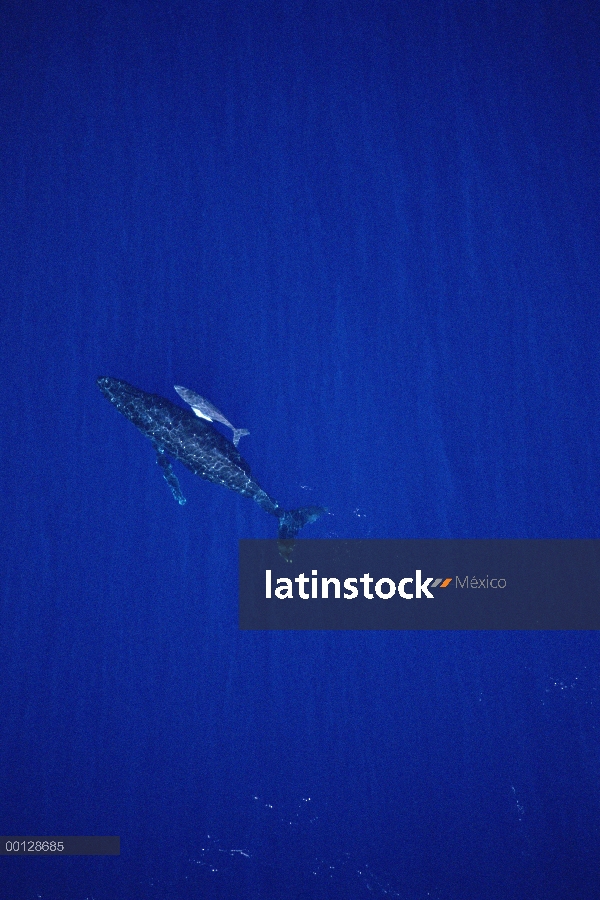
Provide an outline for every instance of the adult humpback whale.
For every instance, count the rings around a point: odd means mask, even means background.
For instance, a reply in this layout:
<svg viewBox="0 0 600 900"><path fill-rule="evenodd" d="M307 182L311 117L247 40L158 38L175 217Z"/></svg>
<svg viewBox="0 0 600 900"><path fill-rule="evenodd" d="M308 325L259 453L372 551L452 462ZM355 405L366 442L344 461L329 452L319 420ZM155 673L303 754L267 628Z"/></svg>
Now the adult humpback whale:
<svg viewBox="0 0 600 900"><path fill-rule="evenodd" d="M214 483L220 484L255 500L261 508L279 519L278 536L279 541L291 541L303 526L314 521L327 510L322 507L312 506L286 511L265 492L252 477L250 468L234 445L219 432L205 419L183 409L161 396L147 393L123 381L107 377L99 377L96 382L103 394L152 442L157 454L157 461L176 499L181 504L186 503L168 457L176 458L193 473ZM281 547L282 555L288 557L291 548Z"/></svg>

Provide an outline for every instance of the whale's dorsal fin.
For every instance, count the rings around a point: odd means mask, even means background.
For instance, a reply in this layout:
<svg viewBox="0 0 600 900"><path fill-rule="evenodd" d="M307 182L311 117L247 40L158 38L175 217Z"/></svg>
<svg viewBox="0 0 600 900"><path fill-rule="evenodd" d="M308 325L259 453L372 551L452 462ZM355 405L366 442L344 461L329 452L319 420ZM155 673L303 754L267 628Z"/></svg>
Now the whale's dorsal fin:
<svg viewBox="0 0 600 900"><path fill-rule="evenodd" d="M236 448L242 436L249 434L249 431L245 429L236 429L212 403L189 389L175 385L175 389L179 395L192 409L197 416L211 422L217 421L231 429L233 433L233 443Z"/></svg>

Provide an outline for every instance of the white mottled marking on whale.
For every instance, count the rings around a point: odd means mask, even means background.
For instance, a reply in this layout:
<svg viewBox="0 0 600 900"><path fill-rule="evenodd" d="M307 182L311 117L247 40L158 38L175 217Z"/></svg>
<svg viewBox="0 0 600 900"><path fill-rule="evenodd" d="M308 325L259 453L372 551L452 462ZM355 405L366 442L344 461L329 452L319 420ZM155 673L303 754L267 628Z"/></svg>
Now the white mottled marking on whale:
<svg viewBox="0 0 600 900"><path fill-rule="evenodd" d="M196 407L192 407L192 410L196 416L202 418L211 422L214 421L211 417L207 415L198 408Z"/></svg>

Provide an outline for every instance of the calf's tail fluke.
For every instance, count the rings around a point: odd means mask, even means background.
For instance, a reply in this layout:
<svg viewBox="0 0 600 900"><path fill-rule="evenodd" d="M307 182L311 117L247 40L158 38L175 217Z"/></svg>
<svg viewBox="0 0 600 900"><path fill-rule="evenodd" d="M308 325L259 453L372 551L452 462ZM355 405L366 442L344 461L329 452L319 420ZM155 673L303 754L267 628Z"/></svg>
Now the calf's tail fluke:
<svg viewBox="0 0 600 900"><path fill-rule="evenodd" d="M245 429L239 429L233 428L233 444L237 447L241 438L242 437L250 434L249 430Z"/></svg>

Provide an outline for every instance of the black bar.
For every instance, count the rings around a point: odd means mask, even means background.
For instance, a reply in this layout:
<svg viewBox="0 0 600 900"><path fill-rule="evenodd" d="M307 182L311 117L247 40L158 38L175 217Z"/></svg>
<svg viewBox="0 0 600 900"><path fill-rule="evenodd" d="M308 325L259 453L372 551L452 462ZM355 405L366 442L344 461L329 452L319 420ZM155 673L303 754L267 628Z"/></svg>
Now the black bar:
<svg viewBox="0 0 600 900"><path fill-rule="evenodd" d="M116 856L120 855L120 837L116 836L0 836L0 855L17 857L42 856L54 857L80 855L107 855Z"/></svg>

